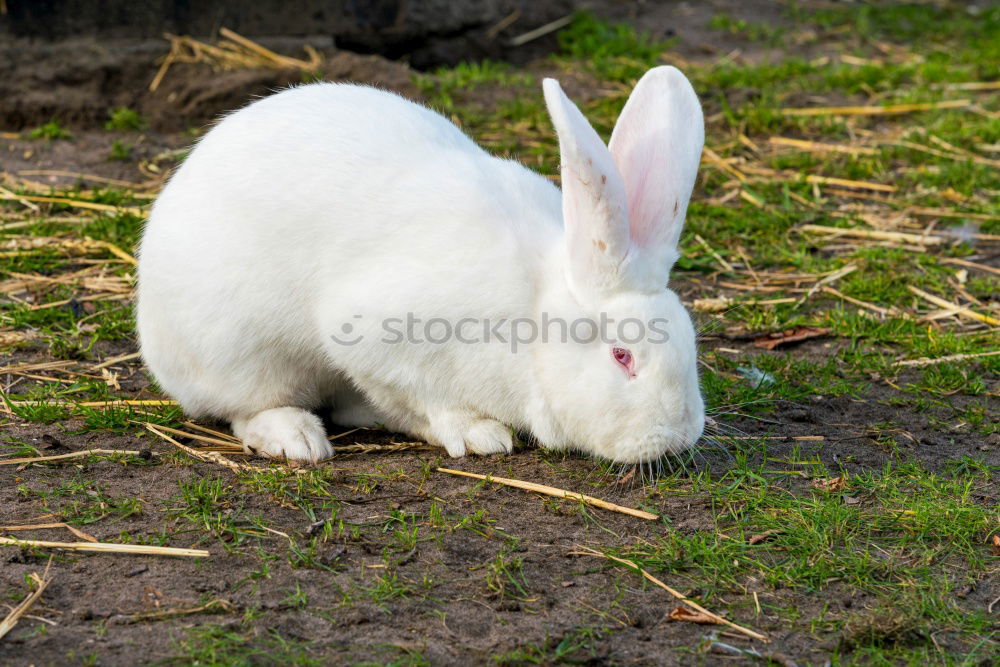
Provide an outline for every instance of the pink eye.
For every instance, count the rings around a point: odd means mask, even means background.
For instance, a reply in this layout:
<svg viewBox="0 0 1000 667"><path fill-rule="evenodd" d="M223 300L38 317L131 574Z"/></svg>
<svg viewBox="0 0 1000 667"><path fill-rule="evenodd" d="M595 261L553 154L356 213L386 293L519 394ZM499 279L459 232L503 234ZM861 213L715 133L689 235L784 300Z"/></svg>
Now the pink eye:
<svg viewBox="0 0 1000 667"><path fill-rule="evenodd" d="M623 368L630 378L635 377L634 366L634 360L631 352L627 349L619 347L614 347L612 350L612 354L616 362Z"/></svg>

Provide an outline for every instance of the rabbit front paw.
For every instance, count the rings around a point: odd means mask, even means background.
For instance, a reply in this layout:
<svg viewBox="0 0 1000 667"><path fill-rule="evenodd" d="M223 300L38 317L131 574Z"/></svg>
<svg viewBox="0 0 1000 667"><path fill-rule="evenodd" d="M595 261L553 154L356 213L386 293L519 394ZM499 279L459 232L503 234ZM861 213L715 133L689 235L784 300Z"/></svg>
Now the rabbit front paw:
<svg viewBox="0 0 1000 667"><path fill-rule="evenodd" d="M322 422L317 416L306 410L292 407L283 407L263 411L248 419L235 419L232 423L234 433L240 438L246 450L272 458L283 458L293 461L314 463L333 455L333 449L328 440Z"/></svg>
<svg viewBox="0 0 1000 667"><path fill-rule="evenodd" d="M430 419L430 435L429 440L444 447L450 456L457 458L469 454L489 455L494 454L510 454L513 449L513 440L511 430L499 421L461 412L448 412L435 415Z"/></svg>
<svg viewBox="0 0 1000 667"><path fill-rule="evenodd" d="M511 430L500 422L490 419L479 419L472 423L465 433L466 452L481 455L498 454L510 454L513 449L513 442Z"/></svg>

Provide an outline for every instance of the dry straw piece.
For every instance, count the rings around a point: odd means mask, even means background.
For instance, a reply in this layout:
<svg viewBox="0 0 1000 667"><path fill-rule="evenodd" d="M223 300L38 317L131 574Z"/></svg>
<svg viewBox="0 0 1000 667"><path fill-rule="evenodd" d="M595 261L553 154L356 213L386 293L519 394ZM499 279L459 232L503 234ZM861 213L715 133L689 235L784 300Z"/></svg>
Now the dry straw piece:
<svg viewBox="0 0 1000 667"><path fill-rule="evenodd" d="M508 41L508 46L517 47L561 29L569 25L573 19L573 15L568 15L558 19L515 37Z"/></svg>
<svg viewBox="0 0 1000 667"><path fill-rule="evenodd" d="M737 302L736 300L730 297L712 297L714 298L696 299L693 302L693 307L697 310L703 312L720 312L725 311L735 306L764 306L793 303L799 300L793 297L770 299L750 299Z"/></svg>
<svg viewBox="0 0 1000 667"><path fill-rule="evenodd" d="M973 104L972 100L966 99L927 103L921 103L875 106L853 106L831 107L801 108L789 108L780 110L783 115L811 116L824 115L887 115L907 113L928 110L966 108Z"/></svg>
<svg viewBox="0 0 1000 667"><path fill-rule="evenodd" d="M697 242L723 267L723 269L731 273L737 273L735 267L710 246L707 241L698 234L695 234L694 237Z"/></svg>
<svg viewBox="0 0 1000 667"><path fill-rule="evenodd" d="M176 62L207 64L216 69L230 70L237 68L248 68L263 67L296 69L306 72L316 71L322 63L322 56L310 45L303 46L309 59L303 60L278 54L222 26L218 32L224 38L215 45L211 45L186 36L177 36L167 33L164 37L170 41L170 50L149 86L151 92L156 91L171 65Z"/></svg>
<svg viewBox="0 0 1000 667"><path fill-rule="evenodd" d="M0 466L5 465L11 465L66 461L93 455L108 456L118 455L137 456L140 452L136 450L87 449L58 455L33 457L23 457L12 459L0 459Z"/></svg>
<svg viewBox="0 0 1000 667"><path fill-rule="evenodd" d="M45 370L60 369L72 365L77 362L66 360L55 361L27 364L20 364L0 367L0 373L5 373L26 371L33 370Z"/></svg>
<svg viewBox="0 0 1000 667"><path fill-rule="evenodd" d="M1000 268L990 266L957 258L943 258L940 262L947 264L952 264L975 269L1000 275Z"/></svg>
<svg viewBox="0 0 1000 667"><path fill-rule="evenodd" d="M892 316L899 317L906 317L906 314L894 307L883 307L848 296L827 285L823 285L822 291L843 300L878 313L884 317Z"/></svg>
<svg viewBox="0 0 1000 667"><path fill-rule="evenodd" d="M165 428L147 422L143 424L151 432L185 452L198 459L207 462L218 464L228 468L234 472L245 472L260 471L265 469L254 466L234 462L223 456L219 453L211 451L202 451L185 445L158 429ZM194 437L189 434L184 433L184 437Z"/></svg>
<svg viewBox="0 0 1000 667"><path fill-rule="evenodd" d="M656 520L660 518L658 515L645 511L618 505L590 496L557 488L519 480L472 473L457 470L437 467L436 471L448 474L473 478L556 497L574 500L600 508L649 520Z"/></svg>
<svg viewBox="0 0 1000 667"><path fill-rule="evenodd" d="M837 152L856 155L875 155L879 152L875 148L825 143L784 137L772 136L768 140L772 145L796 148L812 152Z"/></svg>
<svg viewBox="0 0 1000 667"><path fill-rule="evenodd" d="M197 614L218 609L228 612L234 611L231 603L220 598L216 598L200 606L189 608L178 608L158 610L149 612L138 612L128 616L118 617L122 622L133 623L148 620L158 620L180 616Z"/></svg>
<svg viewBox="0 0 1000 667"><path fill-rule="evenodd" d="M1000 161L983 157L955 147L948 143L935 137L929 137L937 143L950 147L948 151L937 150L925 145L908 141L899 141L889 144L896 146L927 153L936 156L961 162L970 161L979 164L995 167L1000 166Z"/></svg>
<svg viewBox="0 0 1000 667"><path fill-rule="evenodd" d="M208 557L211 553L205 550L132 544L77 542L60 542L36 540L24 540L0 536L0 545L27 547L52 548L73 551L149 555L156 555L180 557Z"/></svg>
<svg viewBox="0 0 1000 667"><path fill-rule="evenodd" d="M957 315L993 326L1000 326L1000 320L986 315L981 314L967 307L950 302L942 298L938 297L912 285L907 285L909 290L927 301L952 312Z"/></svg>
<svg viewBox="0 0 1000 667"><path fill-rule="evenodd" d="M762 209L766 207L763 201L753 194L746 190L741 189L739 194L740 198L750 203L756 207Z"/></svg>
<svg viewBox="0 0 1000 667"><path fill-rule="evenodd" d="M976 359L1000 355L1000 350L988 351L990 352L948 355L943 357L931 358L924 357L916 359L902 360L894 363L894 367L921 367L943 363Z"/></svg>
<svg viewBox="0 0 1000 667"><path fill-rule="evenodd" d="M21 601L0 623L0 640L15 627L21 617L25 615L29 608L39 599L51 580L48 576L52 561L51 556L44 572L40 577L37 573L33 573L29 576L36 584L35 590Z"/></svg>
<svg viewBox="0 0 1000 667"><path fill-rule="evenodd" d="M377 452L386 453L415 450L424 449L436 449L435 447L423 442L415 441L413 442L396 442L384 445L374 444L357 443L349 445L336 446L334 450L335 454L371 453Z"/></svg>
<svg viewBox="0 0 1000 667"><path fill-rule="evenodd" d="M716 152L708 146L704 146L703 150L702 161L717 167L733 176L738 180L742 182L746 182L748 177L730 164Z"/></svg>
<svg viewBox="0 0 1000 667"><path fill-rule="evenodd" d="M895 192L897 188L890 185L832 177L828 177L816 175L809 175L804 178L806 183L817 185L834 185L844 187L885 192Z"/></svg>
<svg viewBox="0 0 1000 667"><path fill-rule="evenodd" d="M236 472L263 472L269 468L246 463L237 463L222 455L241 455L249 453L238 439L232 436L197 424L189 421L184 423L187 427L202 433L192 433L160 425L156 425L145 422L138 422L155 434L187 453L203 461L222 465ZM359 443L337 447L334 454L384 452L397 452L431 447L424 442L403 442L384 445ZM189 447L172 438L168 433L185 438L189 438L205 443L207 447ZM310 468L289 466L289 469L297 474L305 474ZM330 441L362 429L353 429L344 433L329 437Z"/></svg>
<svg viewBox="0 0 1000 667"><path fill-rule="evenodd" d="M155 407L174 406L180 405L177 401L169 400L110 400L108 401L98 401L75 403L67 403L67 404L81 407L102 408L131 407L144 407L151 406Z"/></svg>
<svg viewBox="0 0 1000 667"><path fill-rule="evenodd" d="M230 441L235 444L242 446L238 438L230 434L219 431L203 426L191 421L184 421L183 425L206 434L225 440Z"/></svg>
<svg viewBox="0 0 1000 667"><path fill-rule="evenodd" d="M13 200L21 202L35 202L64 204L75 208L79 208L91 210L115 212L127 212L139 216L143 216L147 213L145 208L117 206L63 197L57 197L30 195L17 195L13 193L6 193L0 192L0 200Z"/></svg>
<svg viewBox="0 0 1000 667"><path fill-rule="evenodd" d="M148 184L105 177L105 176L74 171L53 169L29 169L17 171L19 176L50 176L63 177L81 180L103 183L131 189L140 189ZM48 185L44 191L48 191Z"/></svg>
<svg viewBox="0 0 1000 667"><path fill-rule="evenodd" d="M1000 81L982 81L978 82L969 82L947 83L939 86L946 89L967 90L977 91L988 90L1000 90Z"/></svg>
<svg viewBox="0 0 1000 667"><path fill-rule="evenodd" d="M931 235L850 228L831 227L811 224L798 226L799 231L830 236L843 236L920 245L938 245L946 242L945 238Z"/></svg>
<svg viewBox="0 0 1000 667"><path fill-rule="evenodd" d="M121 363L139 358L142 354L139 352L134 352L110 358L89 368L92 370L98 370L112 366Z"/></svg>
<svg viewBox="0 0 1000 667"><path fill-rule="evenodd" d="M160 429L169 430L181 436L196 439L206 439L201 436L145 422L138 422L144 425L147 429L159 437L199 460L224 466L237 473L246 472L269 472L272 468L245 463L237 463L225 457L223 453L232 454L244 452L236 452L236 448L233 443L226 441L220 446L224 448L223 452L190 447L181 443ZM296 474L305 474L312 468L288 466L288 470ZM242 451L242 445L238 446Z"/></svg>
<svg viewBox="0 0 1000 667"><path fill-rule="evenodd" d="M98 539L68 524L61 522L52 522L50 523L16 525L0 526L0 532L12 532L30 530L65 528L81 539L94 543L98 542Z"/></svg>
<svg viewBox="0 0 1000 667"><path fill-rule="evenodd" d="M187 432L160 425L156 425L157 429L173 434L226 448L235 451L243 452L244 449L237 439L226 439Z"/></svg>
<svg viewBox="0 0 1000 667"><path fill-rule="evenodd" d="M717 614L706 609L655 577L632 561L616 557L585 546L578 546L579 551L570 552L570 555L585 555L603 558L614 561L627 566L641 574L645 578L670 594L692 609L719 624L726 625L745 635L764 642L770 642L767 636L734 623Z"/></svg>
<svg viewBox="0 0 1000 667"><path fill-rule="evenodd" d="M17 406L22 405L42 405L63 406L71 408L75 407L96 408L151 407L170 407L179 405L177 401L169 400L120 400L75 402L69 401L39 401L27 400L9 401L11 405ZM35 369L31 366L0 368L0 372L18 373L30 369ZM55 368L44 368L41 370L51 370ZM82 376L78 372L72 375Z"/></svg>

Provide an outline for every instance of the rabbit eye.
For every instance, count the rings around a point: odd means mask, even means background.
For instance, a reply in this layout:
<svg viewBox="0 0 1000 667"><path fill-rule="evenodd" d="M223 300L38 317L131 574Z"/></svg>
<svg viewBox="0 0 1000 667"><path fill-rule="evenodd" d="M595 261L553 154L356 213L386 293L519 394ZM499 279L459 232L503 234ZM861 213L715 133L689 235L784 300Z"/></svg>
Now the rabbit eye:
<svg viewBox="0 0 1000 667"><path fill-rule="evenodd" d="M635 378L634 365L634 359L631 352L628 349L619 347L614 347L612 350L612 354L615 361L623 368L630 378Z"/></svg>

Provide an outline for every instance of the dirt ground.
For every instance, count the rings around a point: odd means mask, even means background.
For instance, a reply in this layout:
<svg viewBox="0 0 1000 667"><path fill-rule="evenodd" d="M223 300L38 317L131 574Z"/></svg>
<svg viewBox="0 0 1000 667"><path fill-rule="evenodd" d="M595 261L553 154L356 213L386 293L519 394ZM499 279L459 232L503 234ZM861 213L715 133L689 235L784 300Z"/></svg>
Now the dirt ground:
<svg viewBox="0 0 1000 667"><path fill-rule="evenodd" d="M228 487L234 476L212 464L172 461L171 448L154 439L90 433L77 421L48 426L30 425L7 427L14 438L41 444L47 456L91 447L150 450L151 455L142 467L105 461L21 472L5 468L0 496L5 524L24 524L64 512L69 500L33 501L31 489L48 490L78 479L102 495L139 498L144 511L125 518L110 517L84 529L101 541L117 541L124 532L136 538L171 532L170 545L207 548L213 556L198 561L144 556L117 558L64 555L54 563L59 577L33 612L56 619L58 625L27 637L15 635L0 645L0 661L10 665L55 664L92 655L102 664L171 661L190 629L209 623L254 638L279 637L309 645L308 654L325 662L404 662L409 649L436 664L481 664L525 645L539 647L539 656L550 652L595 609L617 616L616 631L587 639L586 664L730 664L733 658L698 651L709 631L692 624L670 622L664 612L675 607L660 589L647 586L629 572L607 571L599 561L570 553L591 543L644 544L674 530L684 535L717 530L717 507L686 494L683 485L652 503L665 522L650 522L597 510L582 515L576 508L532 494L425 471L439 465L580 489L599 483L601 498L627 506L651 506L642 486L617 487L591 460L571 455L540 455L526 446L508 458L466 459L456 465L434 450L339 455L321 466L331 471L325 505L338 507L337 520L368 527L362 534L321 543L312 566L293 566L288 560L289 538L273 533L236 547L205 533L204 527L179 518L163 525L163 511L176 506L178 486L218 478ZM769 449L755 455L777 460L795 455L849 471L877 470L900 458L866 433L865 424L891 420L898 425L902 456L939 470L944 462L967 454L1000 465L1000 442L943 433L927 425L927 417L880 406L877 391L860 399L836 399L783 407L783 423L735 420L737 428L773 435ZM238 485L218 501L225 513L244 526L265 525L301 543L317 531L316 523L278 493L252 492ZM762 651L779 661L793 658L800 664L821 664L843 638L831 633L824 641L788 629L784 620L744 608L732 618L774 638ZM408 549L395 549L382 526L398 513L426 516L433 501L449 516L464 517L487 508L494 523L471 530L445 531ZM865 595L835 584L818 596L778 589L762 589L760 600L776 599L810 617L826 606L841 611L864 607ZM503 549L507 536L518 536L513 555L523 563L523 591L484 585L483 571ZM411 599L403 592L379 602L360 597L345 607L345 591L376 588L386 568L388 550L393 576L404 588L429 588L428 596ZM13 588L29 573L45 568L45 553L7 552L1 581ZM1000 594L1000 581L984 581L960 603L980 609ZM336 445L393 443L400 437L372 431L346 435ZM193 615L157 617L160 610L196 609L210 599L226 603ZM782 483L790 494L809 495L811 480L794 478ZM258 641L251 663L283 663ZM721 473L729 463L724 455L707 451L703 464ZM64 530L32 531L33 539L71 540ZM308 597L307 609L288 600L295 590ZM984 503L1000 502L996 489L979 495ZM722 633L724 641L743 646L740 634ZM792 436L819 436L823 442L794 442ZM248 630L243 615L261 614ZM268 575L260 576L261 559L268 563ZM682 590L697 599L701 590Z"/></svg>
<svg viewBox="0 0 1000 667"><path fill-rule="evenodd" d="M512 456L448 461L441 451L410 442L398 434L358 430L335 440L341 453L318 467L324 484L310 485L311 476L284 472L242 478L220 466L179 455L175 448L148 433L95 431L79 418L47 424L8 421L2 433L51 456L91 448L136 450L138 458L81 460L65 465L0 466L0 524L8 526L89 516L73 524L102 542L132 541L207 549L212 555L199 559L59 553L52 563L54 578L32 615L0 643L0 665L99 664L486 664L504 655L511 664L742 664L751 660L710 647L714 639L745 649L752 644L730 629L672 621L667 615L678 603L635 573L578 553L586 545L642 546L675 532L687 536L729 531L728 539L747 539L718 524L719 508L687 478L653 498L642 484L618 484L611 472L588 458L519 446ZM137 167L191 144L190 132L245 101L302 79L296 70L257 69L214 72L205 65L175 64L156 93L146 90L164 50L164 42L97 43L68 40L55 46L19 41L0 46L0 130L12 133L0 142L0 170L63 170L140 183L151 176ZM801 402L783 402L768 416L726 418L730 428L765 438L743 453L752 461L809 460L846 473L876 471L904 459L941 473L962 456L1000 467L1000 436L940 427L951 411L891 404L892 388L873 377L856 397L812 395ZM770 644L753 643L762 664L823 664L845 644L844 634L818 626L808 633L767 610L770 602L809 618L865 608L866 596L844 582L830 584L820 595L744 581L710 590L684 588L681 593L722 607L737 599L730 620L771 636ZM715 58L739 47L749 59L766 55L735 36L724 42L706 24L719 8L758 20L781 20L773 2L654 4L635 13L632 3L594 3L602 14L679 38L678 52L688 58ZM647 521L432 471L439 464L593 493L617 504L654 510L663 520ZM374 82L419 100L408 65L377 56L328 51L323 78ZM0 591L24 590L27 575L46 569L48 551L6 548L1 551ZM138 359L113 364L123 397L157 399ZM99 129L111 106L133 107L151 121L141 136ZM955 600L962 609L980 610L1000 595L1000 578L985 579ZM42 142L14 135L55 118L75 133L73 142ZM822 339L768 354L824 360L838 352L837 343ZM52 360L44 347L27 345L0 357L0 367ZM795 498L813 494L815 480L805 473L773 481ZM719 476L732 465L732 454L706 449L694 462ZM709 332L701 346L750 352L750 342ZM93 360L134 352L133 345L101 343L89 353ZM0 375L4 390L23 392L41 381ZM76 541L66 529L32 530L32 539ZM133 143L130 160L108 161L115 140ZM977 503L997 505L1000 489L974 488ZM194 488L213 500L201 523L196 516ZM31 177L50 186L71 184L76 177L47 174ZM697 284L681 281L678 290L685 300L699 294ZM386 447L352 454L351 445ZM947 627L934 640L948 648ZM503 569L517 560L517 574ZM872 503L862 496L844 502ZM764 610L755 609L751 589Z"/></svg>

